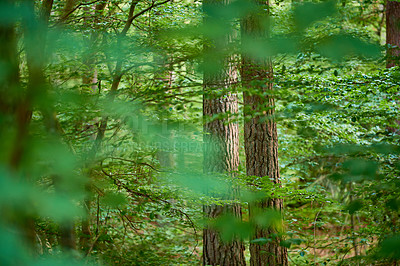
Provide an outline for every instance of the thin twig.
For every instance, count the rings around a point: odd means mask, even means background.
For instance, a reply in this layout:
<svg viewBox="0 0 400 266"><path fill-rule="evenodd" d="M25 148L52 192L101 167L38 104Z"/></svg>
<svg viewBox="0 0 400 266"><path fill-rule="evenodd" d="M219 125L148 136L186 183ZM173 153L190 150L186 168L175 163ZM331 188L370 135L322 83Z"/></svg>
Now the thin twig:
<svg viewBox="0 0 400 266"><path fill-rule="evenodd" d="M147 8L132 16L128 18L126 25L128 25L132 24L133 20L134 20L141 15L155 7L162 5L168 2L173 1L171 0L165 0L165 1L155 4L154 2ZM121 33L121 35L125 35L129 28L130 27L125 27Z"/></svg>
<svg viewBox="0 0 400 266"><path fill-rule="evenodd" d="M83 6L91 5L96 3L102 0L95 0L95 1L87 3L82 3L78 4L75 8L71 9L68 13L61 17L57 23L54 25L58 25L62 23L74 12L78 9Z"/></svg>
<svg viewBox="0 0 400 266"><path fill-rule="evenodd" d="M87 258L93 249L98 240L101 235L102 234L98 234L96 238L95 238L88 251L86 255Z"/></svg>
<svg viewBox="0 0 400 266"><path fill-rule="evenodd" d="M323 207L323 204L320 209L316 215L314 221L314 265L316 261L316 247L315 249L316 243L316 225L317 219Z"/></svg>
<svg viewBox="0 0 400 266"><path fill-rule="evenodd" d="M140 162L136 162L136 161L123 158L117 157L108 157L102 160L103 162L105 159L109 159L125 161L128 162L139 165L144 165L149 167L153 170L159 172L164 172L161 170L157 169L153 166L147 163Z"/></svg>
<svg viewBox="0 0 400 266"><path fill-rule="evenodd" d="M111 179L112 179L114 183L118 188L122 188L126 190L128 192L133 195L144 197L145 197L154 202L161 202L167 204L171 206L170 210L175 211L175 212L180 214L186 218L193 230L195 235L196 243L196 244L191 254L192 255L195 251L198 245L198 237L196 228L194 223L188 214L177 208L171 207L173 206L169 201L161 198L157 196L150 195L132 190L111 174L107 173L103 168L103 161L100 162L100 166L102 173ZM125 159L124 160L130 161L132 160L129 160ZM133 161L132 161L133 163L137 163ZM120 158L118 159L122 159L124 158Z"/></svg>

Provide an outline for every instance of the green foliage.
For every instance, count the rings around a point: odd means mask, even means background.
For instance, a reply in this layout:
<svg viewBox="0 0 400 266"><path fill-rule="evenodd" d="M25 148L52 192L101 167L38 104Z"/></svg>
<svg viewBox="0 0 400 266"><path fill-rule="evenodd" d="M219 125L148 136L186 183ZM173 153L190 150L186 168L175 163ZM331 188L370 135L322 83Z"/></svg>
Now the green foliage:
<svg viewBox="0 0 400 266"><path fill-rule="evenodd" d="M387 238L381 244L380 242L378 254L380 257L394 259L396 260L400 258L399 247L400 249L400 240L399 235L395 235Z"/></svg>
<svg viewBox="0 0 400 266"><path fill-rule="evenodd" d="M302 265L310 264L392 262L399 259L399 162L398 112L399 68L383 69L378 37L375 31L383 31L379 16L369 16L381 11L378 2L309 2L292 4L285 1L274 2L269 9L271 17L261 22L267 33L262 36L238 36L239 20L252 12L267 12L246 0L233 1L228 6L206 4L202 12L200 2L138 2L135 7L133 25L127 23L132 1L108 1L101 11L101 1L77 4L70 13L65 13L65 1L54 1L48 22L43 18L42 1L31 5L26 1L4 1L0 3L0 173L0 265L47 265L94 264L127 265L197 265L201 254L200 242L202 226L206 224L219 231L224 241L238 239L264 245L281 236L280 245L288 248L292 262ZM247 91L266 97L275 97L282 184L272 184L269 177L246 176L243 168L234 175L203 173L203 151L212 149L218 142L203 143L202 118L202 71L214 71L228 55L240 62L239 53L247 54L257 60L270 58L274 64L274 92ZM241 204L244 211L242 220L227 214L205 222L201 213L201 205L224 205L233 203ZM246 204L256 204L264 198L283 198L285 203L284 214L271 210L257 210L250 220ZM232 34L232 45L212 53L202 49L208 45L206 38L218 40L228 32ZM252 239L256 227L274 228L278 233L267 238ZM231 119L243 126L243 106L238 114L222 113L209 119ZM240 194L235 201L226 199L232 186L240 186ZM218 90L217 96L245 89L236 86ZM260 115L272 107L260 106L253 115ZM70 238L77 247L73 251L67 243ZM266 81L253 81L254 86Z"/></svg>
<svg viewBox="0 0 400 266"><path fill-rule="evenodd" d="M295 21L295 24L301 32L317 21L323 20L324 19L335 14L336 10L336 5L335 1L326 1L321 3L317 3L307 2L303 4L298 4L294 8L293 12L293 16Z"/></svg>

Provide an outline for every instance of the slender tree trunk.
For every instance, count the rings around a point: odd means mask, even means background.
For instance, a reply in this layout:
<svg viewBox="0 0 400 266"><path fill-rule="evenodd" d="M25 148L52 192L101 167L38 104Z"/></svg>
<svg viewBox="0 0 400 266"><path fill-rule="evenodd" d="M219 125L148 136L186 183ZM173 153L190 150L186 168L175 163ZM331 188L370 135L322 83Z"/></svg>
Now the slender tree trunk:
<svg viewBox="0 0 400 266"><path fill-rule="evenodd" d="M156 54L153 57L153 61L155 65L159 68L154 73L153 79L156 83L156 87L157 86L163 87L165 96L167 96L173 93L172 84L174 79L173 64L173 60L168 53L163 59L160 55ZM167 134L161 131L158 137L164 142L169 144L169 148L165 149L164 147L158 147L158 151L156 153L156 157L160 163L160 167L166 169L170 169L174 168L176 164L175 157L174 153L172 151L174 136L172 130L167 130ZM171 104L163 103L162 108L166 110L171 107Z"/></svg>
<svg viewBox="0 0 400 266"><path fill-rule="evenodd" d="M60 19L60 23L61 21L62 23L66 21L73 11L75 6L77 2L77 0L65 0L64 8L63 9L62 13L63 13Z"/></svg>
<svg viewBox="0 0 400 266"><path fill-rule="evenodd" d="M73 222L67 222L60 225L60 242L61 246L65 252L66 251L75 250L76 248L76 241L75 226Z"/></svg>
<svg viewBox="0 0 400 266"><path fill-rule="evenodd" d="M388 47L387 52L386 68L390 68L394 66L399 66L400 46L400 2L386 0L386 43ZM392 132L397 132L399 135L398 126L394 127L387 127L388 130ZM397 125L400 125L400 120L396 120Z"/></svg>
<svg viewBox="0 0 400 266"><path fill-rule="evenodd" d="M34 2L32 1L25 1L29 7L29 15L27 15L27 21L23 22L24 40L28 72L29 78L28 77L27 89L18 109L19 123L20 130L18 131L20 146L22 148L19 153L20 156L19 161L22 158L24 151L23 145L26 145L25 141L29 138L29 129L28 129L32 116L33 107L38 104L35 101L39 95L41 96L47 94L47 88L45 82L44 68L47 31L47 26L50 16L53 4L53 0L44 0L39 8L38 17L35 17ZM24 218L26 234L30 245L34 246L35 240L35 221L33 216L29 215ZM52 121L49 117L50 106L38 105L38 108L43 115L45 124L48 127ZM22 135L19 134L23 131Z"/></svg>
<svg viewBox="0 0 400 266"><path fill-rule="evenodd" d="M44 0L40 9L39 16L32 24L26 25L25 38L25 46L26 50L28 71L29 77L27 99L35 99L39 94L42 98L47 94L48 85L45 78L44 68L46 61L45 57L47 33L47 28L41 25L48 25L51 12L53 5L53 0ZM61 241L61 246L66 250L75 249L75 237L74 222L71 220L60 224ZM58 123L52 106L46 104L42 104L37 107L43 115L45 123L48 133L56 135L59 134ZM60 193L63 193L63 188L59 186L57 179L60 177L55 177L56 190ZM32 14L34 13L33 1L30 2L31 6Z"/></svg>
<svg viewBox="0 0 400 266"><path fill-rule="evenodd" d="M216 115L238 114L238 107L237 94L229 90L237 81L237 69L232 57L222 56L218 59L206 56L204 61L205 65L204 78L203 116L205 120L204 127L204 141L205 145L204 156L204 173L229 173L233 179L234 177L233 171L238 171L239 161L239 147L238 124L233 121L231 117L211 120L212 117ZM223 242L218 232L212 228L206 227L203 231L203 265L245 265L244 250L244 245L239 239L235 239L229 242ZM212 219L228 213L240 219L241 217L241 208L240 204L229 204L222 206L212 205L203 207L204 214L208 219ZM227 33L225 36L209 41L208 45L205 45L205 51L218 56L226 52L226 48L231 41L233 35ZM203 2L204 7L221 8L216 6L216 1L210 0ZM237 188L233 187L231 191L227 192L227 199L234 199L237 193ZM219 18L206 15L204 22L216 22ZM228 29L232 27L229 22L220 21L227 25ZM224 0L218 5L226 5L229 1ZM210 66L220 66L216 69L209 70ZM221 90L226 91L221 94Z"/></svg>
<svg viewBox="0 0 400 266"><path fill-rule="evenodd" d="M273 88L272 80L273 76L272 62L268 59L254 58L244 54L242 57L242 63L241 74L243 86L245 90L244 95L245 116L244 133L246 160L246 172L248 176L254 176L263 177L268 176L274 184L280 183L280 179L278 161L278 143L276 123L273 118L274 112L274 99L270 92ZM279 238L273 238L273 241L262 245L254 243L250 243L250 264L259 266L264 265L288 265L287 254L286 248L280 246ZM242 39L244 44L249 38L253 40L262 40L266 38L267 34L267 30L265 27L267 14L267 5L258 2L258 9L244 17L241 24ZM250 219L253 219L256 212L272 208L281 212L283 203L281 199L265 199L249 206ZM265 238L271 238L271 234L277 233L276 229L271 227L267 228L256 225L254 239ZM262 113L262 115L255 115L255 113Z"/></svg>
<svg viewBox="0 0 400 266"><path fill-rule="evenodd" d="M102 0L97 3L91 13L89 7L85 7L87 12L90 16L94 17L93 19L89 18L84 18L85 26L92 29L90 35L87 39L89 43L89 48L86 54L84 54L84 58L83 62L86 67L86 72L82 78L83 84L90 86L90 90L92 93L96 93L98 79L98 75L96 67L96 45L99 39L100 31L101 33L101 28L99 27L100 19L103 15L104 10L108 4L108 0Z"/></svg>
<svg viewBox="0 0 400 266"><path fill-rule="evenodd" d="M388 0L386 4L386 44L395 48L388 47L387 54L387 63L386 67L388 68L399 65L400 45L400 2L394 1L390 1Z"/></svg>
<svg viewBox="0 0 400 266"><path fill-rule="evenodd" d="M97 87L96 83L98 82L97 76L96 61L96 45L98 41L99 37L100 30L98 25L109 0L102 0L97 3L92 14L94 16L93 23L89 23L86 19L86 27L93 27L89 39L89 48L87 52L84 56L84 63L87 68L82 79L82 83L90 88L90 93L95 93ZM81 232L79 240L80 246L84 251L88 251L90 248L90 240L92 235L90 221L90 213L92 201L91 196L90 197L92 187L90 179L86 185L85 184L86 195L85 199L83 203L86 215L82 218L81 223ZM96 147L91 154L92 157L95 157L98 149ZM88 174L91 178L93 171L89 169ZM94 145L98 145L97 141Z"/></svg>
<svg viewBox="0 0 400 266"><path fill-rule="evenodd" d="M6 25L0 27L0 60L5 63L7 68L6 75L3 79L0 86L0 104L1 112L6 115L14 116L14 119L10 120L15 122L16 132L16 136L9 161L10 168L14 170L18 169L23 156L28 132L28 127L31 118L31 114L28 103L20 84L19 67L19 63L17 51L17 41L16 39L14 25Z"/></svg>
<svg viewBox="0 0 400 266"><path fill-rule="evenodd" d="M90 246L90 241L92 233L91 232L90 217L91 201L92 203L90 196L86 196L86 198L83 202L86 216L82 218L81 223L81 234L79 239L80 245L81 248L86 251L89 250ZM88 183L85 187L86 192L88 195L91 191L91 187Z"/></svg>
<svg viewBox="0 0 400 266"><path fill-rule="evenodd" d="M0 81L0 113L2 118L2 125L0 129L2 135L12 128L15 132L15 137L11 147L9 158L2 162L4 165L8 165L9 169L18 175L21 171L23 161L29 136L29 126L31 118L30 104L27 99L26 94L21 85L19 67L19 58L17 50L17 41L15 28L17 20L9 23L0 23L0 62L2 62L2 73L3 77ZM13 215L3 218L14 225L18 226L28 244L33 247L35 240L35 234L34 221L30 215L14 210ZM15 4L10 0L6 3L11 7ZM22 182L26 182L25 178Z"/></svg>

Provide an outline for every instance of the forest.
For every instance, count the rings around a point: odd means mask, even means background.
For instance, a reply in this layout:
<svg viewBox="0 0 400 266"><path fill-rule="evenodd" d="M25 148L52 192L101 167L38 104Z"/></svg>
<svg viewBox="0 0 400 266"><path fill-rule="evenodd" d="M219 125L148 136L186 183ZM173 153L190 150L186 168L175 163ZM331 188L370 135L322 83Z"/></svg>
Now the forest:
<svg viewBox="0 0 400 266"><path fill-rule="evenodd" d="M388 0L48 0L0 0L0 171L0 265L253 265L400 265L400 2Z"/></svg>

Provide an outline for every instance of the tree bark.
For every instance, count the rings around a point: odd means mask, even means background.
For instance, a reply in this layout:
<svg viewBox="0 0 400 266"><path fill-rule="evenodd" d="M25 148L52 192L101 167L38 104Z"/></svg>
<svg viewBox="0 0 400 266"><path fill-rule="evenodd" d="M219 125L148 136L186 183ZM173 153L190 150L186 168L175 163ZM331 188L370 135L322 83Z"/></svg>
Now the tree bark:
<svg viewBox="0 0 400 266"><path fill-rule="evenodd" d="M238 170L239 162L239 135L238 124L228 116L238 114L238 105L237 94L229 90L237 81L237 71L233 56L223 56L218 59L207 56L204 58L205 68L203 79L204 94L203 99L204 134L204 141L205 145L204 154L204 173L229 173L232 178L234 178L233 172ZM244 245L238 238L228 242L223 242L218 231L210 227L203 228L203 265L245 265L244 250ZM205 217L209 219L213 219L228 213L241 220L241 204L227 204L223 206L211 205L203 207ZM230 53L225 50L231 41L232 37L232 28L231 32L214 40L206 40L210 42L205 47L205 51L220 55ZM226 194L225 199L234 199L238 192L237 188L233 187ZM216 6L217 1L212 0L202 2L204 7L221 8ZM204 21L206 25L209 22L218 20L218 18L206 15ZM225 118L211 119L214 115L225 115ZM211 65L218 65L219 68L211 70L207 68ZM230 1L224 0L218 4L224 6ZM233 27L229 22L221 21L227 25L228 29Z"/></svg>
<svg viewBox="0 0 400 266"><path fill-rule="evenodd" d="M253 58L243 53L241 72L242 82L244 89L244 113L245 117L244 130L244 134L246 161L246 175L262 177L268 176L274 184L280 183L280 179L278 161L278 140L276 123L273 118L274 112L274 98L271 94L273 87L272 81L273 75L273 70L271 61L267 58ZM287 252L287 248L280 246L280 238L273 238L271 242L262 245L255 243L250 243L250 265L288 265ZM268 4L257 2L258 8L242 19L241 27L242 39L244 44L249 38L252 40L263 40L267 37L266 20L268 14L265 10ZM255 213L259 210L275 209L281 212L283 203L282 199L265 199L250 205L249 209L250 221L254 218ZM271 238L271 234L277 233L276 229L271 227L267 228L256 224L255 233L252 239L267 238Z"/></svg>
<svg viewBox="0 0 400 266"><path fill-rule="evenodd" d="M387 51L386 68L390 68L395 66L399 66L400 46L400 2L392 1L387 0L386 5L386 39ZM386 127L391 132L397 132L399 135L398 127ZM400 120L394 121L400 126Z"/></svg>
<svg viewBox="0 0 400 266"><path fill-rule="evenodd" d="M386 67L388 68L399 65L399 61L400 49L399 51L400 43L400 2L394 1L387 1L386 6L386 44L389 46L387 52L387 63Z"/></svg>
<svg viewBox="0 0 400 266"><path fill-rule="evenodd" d="M60 22L65 22L69 16L73 11L76 4L77 0L66 0L64 6L62 14L63 12L63 14L60 19Z"/></svg>
<svg viewBox="0 0 400 266"><path fill-rule="evenodd" d="M228 173L233 171L237 171L239 163L239 148L238 123L230 123L226 124L227 120L215 120L204 124L205 139L206 147L204 153L204 171L207 173ZM226 243L222 241L217 231L210 227L206 227L203 231L203 265L245 265L244 253L244 245L240 240L236 239ZM203 115L209 118L216 114L231 112L236 114L238 110L237 95L234 93L229 93L224 97L214 98L207 94L203 100ZM241 208L240 204L228 204L223 206L213 205L203 206L203 212L208 219L214 219L228 213L240 219L241 219ZM237 193L237 189L232 187L232 191L228 192L230 199L233 199ZM234 173L230 175L234 178ZM205 87L207 90L211 87Z"/></svg>

